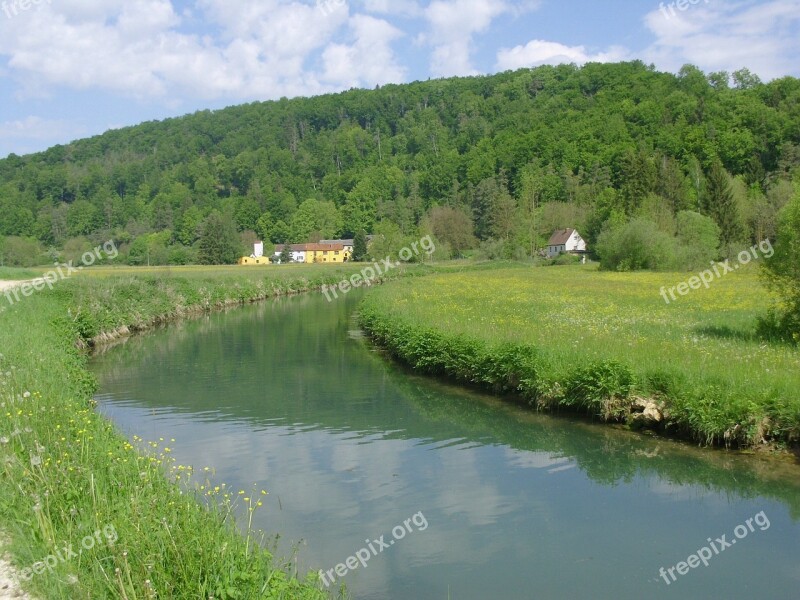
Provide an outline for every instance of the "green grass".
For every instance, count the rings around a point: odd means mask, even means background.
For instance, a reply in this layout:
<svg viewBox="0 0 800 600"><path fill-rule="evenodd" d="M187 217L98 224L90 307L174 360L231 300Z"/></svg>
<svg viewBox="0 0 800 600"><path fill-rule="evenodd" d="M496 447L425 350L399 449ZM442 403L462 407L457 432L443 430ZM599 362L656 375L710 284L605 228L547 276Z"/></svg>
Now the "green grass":
<svg viewBox="0 0 800 600"><path fill-rule="evenodd" d="M710 444L753 445L765 442L794 445L800 438L800 351L793 346L764 343L755 336L757 318L765 312L770 300L754 268L744 269L713 282L710 289L699 289L667 305L659 293L662 286L671 287L690 277L684 273L604 273L591 266L540 268L507 265L501 268L445 274L390 284L371 291L361 307L362 324L374 338L400 359L425 372L440 374L501 392L520 394L538 408L586 411L607 420L630 419L637 395L658 402L667 413L663 429Z"/></svg>
<svg viewBox="0 0 800 600"><path fill-rule="evenodd" d="M47 269L43 268L39 269L36 268L32 269L27 269L11 267L0 267L0 280L5 280L16 281L33 279L41 276Z"/></svg>
<svg viewBox="0 0 800 600"><path fill-rule="evenodd" d="M70 544L77 550L85 536L102 531L96 547L33 577L25 586L40 597L51 599L148 598L205 599L295 598L311 599L328 597L315 580L295 577L289 564L275 558L261 544L261 535L249 529L249 517L258 507L260 492L240 494L208 486L200 464L193 469L172 463L168 440L134 448L113 426L96 413L91 402L96 383L86 369L87 354L78 348L87 346L91 339L120 328L136 330L194 313L249 302L275 295L311 290L325 283L331 284L359 269L358 265L272 268L108 269L92 269L10 306L0 297L0 531L10 538L13 563L22 571Z"/></svg>

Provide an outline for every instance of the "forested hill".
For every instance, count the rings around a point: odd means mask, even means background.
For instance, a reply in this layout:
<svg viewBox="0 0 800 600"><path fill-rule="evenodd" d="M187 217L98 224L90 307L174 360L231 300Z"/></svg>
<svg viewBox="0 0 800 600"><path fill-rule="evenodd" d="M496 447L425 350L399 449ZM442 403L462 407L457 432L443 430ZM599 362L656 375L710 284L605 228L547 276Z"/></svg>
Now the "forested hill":
<svg viewBox="0 0 800 600"><path fill-rule="evenodd" d="M688 65L676 76L636 63L547 66L488 76L430 81L316 97L251 104L125 128L25 157L12 155L0 162L0 233L7 263L36 251L74 250L99 240L116 239L128 261L183 262L195 260L204 222L215 210L240 231L244 240L257 236L276 242L300 242L366 231L411 236L428 227L442 236L453 253L481 245L491 253L531 255L555 227L579 226L592 241L609 225L645 218L667 233L681 211L700 212L718 222L724 242L755 240L773 232L775 212L792 196L791 178L800 164L800 80L788 77L764 84L748 72L706 74Z"/></svg>

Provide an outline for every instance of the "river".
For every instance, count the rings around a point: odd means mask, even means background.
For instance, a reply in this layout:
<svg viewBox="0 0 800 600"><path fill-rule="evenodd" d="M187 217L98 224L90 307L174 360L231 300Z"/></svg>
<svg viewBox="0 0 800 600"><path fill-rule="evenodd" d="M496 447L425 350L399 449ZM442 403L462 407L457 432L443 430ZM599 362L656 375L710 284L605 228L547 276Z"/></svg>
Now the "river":
<svg viewBox="0 0 800 600"><path fill-rule="evenodd" d="M540 415L495 398L411 374L374 351L358 331L354 318L357 294L330 303L314 294L277 300L174 324L96 354L90 366L100 380L99 407L127 436L165 442L178 464L193 465L198 479L210 468L212 487L223 482L235 490L268 490L254 526L282 536L276 545L283 555L295 551L300 571L323 569L333 590L343 580L354 599L437 600L604 598L800 598L800 467L782 462L704 449L569 418ZM359 552L364 564L349 570L345 561Z"/></svg>

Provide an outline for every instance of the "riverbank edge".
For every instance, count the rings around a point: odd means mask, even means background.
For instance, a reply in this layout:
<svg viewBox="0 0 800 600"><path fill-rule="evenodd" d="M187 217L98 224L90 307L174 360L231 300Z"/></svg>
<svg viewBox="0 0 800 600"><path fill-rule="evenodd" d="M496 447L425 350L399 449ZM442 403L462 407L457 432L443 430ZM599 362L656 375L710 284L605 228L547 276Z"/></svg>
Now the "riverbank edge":
<svg viewBox="0 0 800 600"><path fill-rule="evenodd" d="M96 382L85 366L92 348L186 318L191 318L257 302L305 293L322 291L322 285L336 285L342 278L338 273L312 281L302 274L288 280L261 285L225 285L231 282L221 282L222 294L217 290L204 294L202 288L208 285L208 281L198 281L196 287L201 292L193 303L189 298L173 297L172 309L164 311L146 309L155 305L142 302L148 296L138 295L140 302L134 307L129 307L128 315L121 324L119 315L112 317L118 323L112 327L103 326L108 320L109 315L85 305L85 301L93 299L92 294L82 294L81 285L87 282L67 281L56 294L43 293L35 301L39 303L49 303L54 312L67 313L68 317L56 326L52 321L44 325L39 318L31 324L38 328L45 326L65 351L61 354L63 371L71 374L72 384L63 386L65 394L75 393L76 397L64 402L74 408L89 407L85 428L93 432L103 430L111 436L113 445L124 447L127 443L125 436L93 409L93 394L96 389ZM267 550L254 551L249 533L245 544L245 536L235 529L230 518L230 512L208 510L199 499L192 498L191 503L202 516L192 515L192 526L206 527L228 555L238 552L242 555L228 559L227 563L237 563L242 572L232 574L236 580L250 579L258 572L281 589L291 593L291 598L330 598L329 594L321 590L313 573L303 580L297 579L290 563L278 564ZM16 537L6 549L12 560L16 580L23 565L35 564L33 558L46 555L59 542L68 538L54 523L48 523L49 535L43 535L38 544L27 544ZM172 583L164 591L156 588L156 578L136 580L129 577L129 581L107 581L123 598L126 593L148 597L155 592L159 597L194 598L196 591L179 591ZM38 520L40 525L35 529L42 529L41 515L22 510L10 515L7 510L3 520L8 524L14 522L15 526L1 527L8 534L19 533L23 524L30 526ZM168 477L162 468L160 460L145 456L139 457L151 459L145 462L145 471L162 479L164 484L157 486L162 493L167 486L172 494L184 495L180 485ZM65 583L59 583L54 576L47 586L23 584L23 588L36 594L53 590L53 584L59 588L59 597L71 598L76 591L73 576ZM203 536L195 530L188 531L173 527L168 533L174 547L196 548L198 538ZM27 381L42 381L60 370L49 363L50 368L37 370L35 364L21 364L10 367L14 373L29 371ZM39 494L23 491L25 481L15 481L9 458L0 466L0 474L7 476L6 487L21 492L23 496L39 498ZM220 581L214 589L217 598L240 598L239 590L226 584L237 583ZM160 522L177 509L162 510L164 498L153 497L151 510L155 510L154 520ZM86 578L109 577L106 568L95 565L91 568L80 568L77 577ZM206 564L200 569L208 580L213 580L215 571L223 570L210 552ZM24 393L32 403L29 391L21 392L22 386L14 390L2 389L6 394L0 393L0 401L18 401ZM93 472L92 490L116 483L94 478ZM108 306L116 305L111 292L102 303ZM31 474L30 468L23 462L21 472L27 479ZM99 444L94 455L102 457L106 448ZM129 562L128 551L124 553L119 562ZM94 289L103 289L103 283L92 282ZM25 498L17 498L17 504L30 504ZM40 481L36 487L40 490L48 486ZM32 579L41 585L44 576ZM110 287L116 282L115 278L109 278ZM86 474L82 471L75 479L81 479ZM38 502L33 512L42 510ZM77 488L85 481L74 481ZM186 278L174 278L186 284ZM127 450L140 454L128 445Z"/></svg>
<svg viewBox="0 0 800 600"><path fill-rule="evenodd" d="M713 436L695 426L696 418L690 401L678 402L666 392L651 396L635 392L633 372L626 366L614 361L595 364L575 372L569 381L547 381L540 375L542 351L531 345L510 343L494 344L485 340L450 334L437 329L414 324L385 314L367 297L359 306L359 324L373 344L392 359L416 372L487 392L555 416L560 412L586 416L596 423L619 426L624 424L634 431L646 431L680 441L698 443L703 446L769 454L781 459L800 460L800 439L768 438L764 433L770 427L764 415L749 415L733 423L722 435Z"/></svg>

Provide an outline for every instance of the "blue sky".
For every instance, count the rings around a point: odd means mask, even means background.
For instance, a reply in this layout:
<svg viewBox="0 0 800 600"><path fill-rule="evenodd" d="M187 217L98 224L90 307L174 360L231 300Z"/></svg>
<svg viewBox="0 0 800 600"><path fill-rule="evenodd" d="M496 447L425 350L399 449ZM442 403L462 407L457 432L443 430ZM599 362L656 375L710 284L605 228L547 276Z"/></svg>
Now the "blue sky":
<svg viewBox="0 0 800 600"><path fill-rule="evenodd" d="M126 125L249 102L447 76L488 73L543 64L639 59L673 73L688 62L708 71L749 69L766 80L787 75L800 76L800 0L682 0L678 3L641 0L23 0L0 0L0 157L31 152Z"/></svg>

